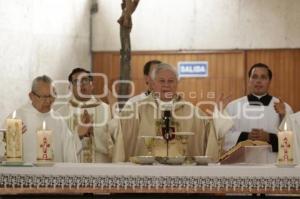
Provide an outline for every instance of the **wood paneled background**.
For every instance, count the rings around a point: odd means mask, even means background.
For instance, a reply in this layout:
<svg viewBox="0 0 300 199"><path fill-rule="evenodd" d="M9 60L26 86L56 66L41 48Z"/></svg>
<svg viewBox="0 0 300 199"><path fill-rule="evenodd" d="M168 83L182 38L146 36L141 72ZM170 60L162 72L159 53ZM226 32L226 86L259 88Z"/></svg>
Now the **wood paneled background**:
<svg viewBox="0 0 300 199"><path fill-rule="evenodd" d="M186 100L193 102L195 104L200 103L202 109L210 108L205 101L214 101L216 97L223 92L225 95L232 94L232 100L247 94L247 84L248 78L247 73L249 69L254 63L261 62L269 65L273 72L273 79L270 90L272 95L281 97L285 101L291 105L294 111L300 111L300 77L300 49L288 49L286 50L255 50L233 51L187 52L132 52L132 62L131 77L135 85L135 94L138 94L145 89L145 84L143 78L143 67L146 62L152 59L157 59L175 66L181 61L208 61L209 67L209 77L205 78L181 78L179 85L179 91L183 93ZM94 52L92 58L93 72L106 74L108 78L108 86L110 89L113 82L118 79L119 75L120 58L118 52ZM95 85L97 93L103 92L103 81L96 78Z"/></svg>

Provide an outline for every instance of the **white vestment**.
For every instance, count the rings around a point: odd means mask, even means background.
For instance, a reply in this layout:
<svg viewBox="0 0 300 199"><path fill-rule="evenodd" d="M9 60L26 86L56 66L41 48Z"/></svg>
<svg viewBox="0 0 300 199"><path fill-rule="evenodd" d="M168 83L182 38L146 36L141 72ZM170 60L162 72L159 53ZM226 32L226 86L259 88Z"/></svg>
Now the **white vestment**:
<svg viewBox="0 0 300 199"><path fill-rule="evenodd" d="M27 130L23 135L23 161L28 162L36 162L37 156L37 131L42 129L43 121L45 121L46 125L46 129L52 131L53 139L53 146L54 162L77 162L77 156L76 154L78 149L75 146L75 142L81 142L73 137L65 122L59 113L53 110L47 113L42 113L37 110L29 103L16 110L16 118L21 119L26 126ZM2 141L1 139L1 144L5 144ZM11 118L11 115L8 117Z"/></svg>
<svg viewBox="0 0 300 199"><path fill-rule="evenodd" d="M128 107L129 105L133 105L133 104L143 100L147 98L148 95L149 97L149 93L147 92L143 92L138 95L132 97L128 99L123 107ZM119 112L122 110L117 111Z"/></svg>
<svg viewBox="0 0 300 199"><path fill-rule="evenodd" d="M79 138L77 131L78 126L81 120L80 119L84 111L87 111L91 118L93 122L93 135L82 139L82 145L83 147L79 156L80 162L117 162L124 161L124 150L123 139L122 135L118 129L120 128L119 121L111 118L111 114L110 107L105 103L92 97L91 99L85 102L81 102L77 100L73 97L69 102L69 103L63 106L58 110L66 121L68 126L75 136ZM91 153L85 153L90 148Z"/></svg>
<svg viewBox="0 0 300 199"><path fill-rule="evenodd" d="M127 103L134 103L145 99L149 94L146 93L148 92L144 92L140 94L132 97L128 99L128 100L125 105L126 107Z"/></svg>
<svg viewBox="0 0 300 199"><path fill-rule="evenodd" d="M282 122L280 128L282 130L284 129L284 125L286 122L287 126L287 130L291 130L293 132L294 138L294 146L293 150L294 162L298 164L300 163L300 112L296 112L298 113L290 114L290 115L288 114Z"/></svg>
<svg viewBox="0 0 300 199"><path fill-rule="evenodd" d="M233 118L234 125L231 129L225 136L224 144L223 149L226 151L232 147L236 145L241 132L251 132L252 129L262 129L267 132L277 134L279 125L281 121L279 116L276 112L274 108L274 102L280 102L276 97L272 97L272 99L268 106L261 106L249 105L247 96L242 97L233 101L228 104L225 110ZM292 109L289 105L285 103L286 111L288 113L292 113Z"/></svg>
<svg viewBox="0 0 300 199"><path fill-rule="evenodd" d="M219 161L220 149L218 142L218 138L222 137L232 126L232 121L227 118L214 118L206 116L202 111L190 103L183 100L179 97L170 104L165 102L166 107L172 105L172 116L173 114L171 125L175 132L191 132L195 134L188 137L187 144L187 150L183 149L184 153L179 153L177 154L193 155L207 155L212 157L214 161ZM144 141L140 136L161 136L161 134L163 123L161 123L162 113L162 106L159 106L159 102L152 94L145 98L145 99L129 105L122 110L121 114L121 122L124 139L126 156L126 160L133 156L142 155L147 155L147 150ZM179 146L174 142L175 147ZM214 115L218 116L221 114L216 114Z"/></svg>

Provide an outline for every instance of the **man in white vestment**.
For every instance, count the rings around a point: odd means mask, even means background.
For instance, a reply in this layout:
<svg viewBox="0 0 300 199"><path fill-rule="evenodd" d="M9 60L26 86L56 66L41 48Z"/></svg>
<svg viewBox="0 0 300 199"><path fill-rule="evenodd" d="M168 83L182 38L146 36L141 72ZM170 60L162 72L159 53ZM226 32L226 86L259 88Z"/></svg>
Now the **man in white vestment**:
<svg viewBox="0 0 300 199"><path fill-rule="evenodd" d="M251 67L248 74L249 78L248 85L250 93L248 96L244 96L229 103L225 110L226 110L229 115L233 117L234 125L232 129L226 134L224 142L224 151L228 150L239 142L249 139L254 140L264 141L272 145L272 152L278 152L278 141L277 134L279 126L286 113L292 113L292 109L288 104L283 102L282 100L270 95L268 91L272 78L272 72L266 64L258 63Z"/></svg>
<svg viewBox="0 0 300 199"><path fill-rule="evenodd" d="M80 149L75 147L76 146L80 147L80 142L78 139L74 138L60 114L52 109L52 105L55 100L55 90L52 85L52 80L47 76L43 75L35 78L32 84L32 88L29 97L32 102L23 106L16 110L16 118L21 119L23 123L26 127L23 133L23 162L36 162L37 158L37 131L42 129L43 122L45 121L46 129L52 131L53 139L53 144L54 162L77 162L77 157L76 153ZM3 142L0 144L4 144Z"/></svg>
<svg viewBox="0 0 300 199"><path fill-rule="evenodd" d="M167 146L166 141L162 139L158 139L155 148L153 152L155 156L174 156L191 155L195 156L200 155L208 155L218 162L220 149L218 145L219 136L231 128L231 120L224 119L223 123L221 117L218 123L218 127L214 125L215 123L213 119L209 119L201 110L190 103L185 101L176 93L178 81L177 72L173 67L167 64L161 63L156 66L150 75L153 81L153 92L143 100L130 104L124 107L120 115L125 147L126 160L128 161L132 156L145 155L149 154L149 150L145 145L145 140L141 136L153 136L164 137L170 139L168 144L169 150L169 155L166 151ZM189 135L184 133L191 133L194 135ZM181 132L181 135L175 134ZM189 136L184 138L181 136ZM218 134L215 130L218 129Z"/></svg>
<svg viewBox="0 0 300 199"><path fill-rule="evenodd" d="M124 161L124 148L122 134L118 129L120 126L117 120L112 120L111 112L109 105L92 95L93 91L93 78L91 72L81 68L75 68L70 74L68 78L73 95L69 101L58 110L65 119L68 126L76 137L80 138L82 142L82 149L79 155L80 162L84 163L93 162L117 162Z"/></svg>

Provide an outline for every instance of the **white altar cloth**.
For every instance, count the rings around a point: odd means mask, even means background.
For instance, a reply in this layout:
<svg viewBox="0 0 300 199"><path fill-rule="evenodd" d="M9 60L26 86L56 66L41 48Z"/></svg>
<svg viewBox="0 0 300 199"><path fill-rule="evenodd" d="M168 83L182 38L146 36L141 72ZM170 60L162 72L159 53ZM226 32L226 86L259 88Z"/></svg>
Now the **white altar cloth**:
<svg viewBox="0 0 300 199"><path fill-rule="evenodd" d="M150 165L146 166L127 163L113 164L109 163L93 164L87 163L83 164L59 163L51 167L0 167L0 193L7 194L12 193L99 193L198 193L259 193L300 194L300 166L289 168L279 168L274 165L210 165L206 166L188 165L179 166L159 165Z"/></svg>

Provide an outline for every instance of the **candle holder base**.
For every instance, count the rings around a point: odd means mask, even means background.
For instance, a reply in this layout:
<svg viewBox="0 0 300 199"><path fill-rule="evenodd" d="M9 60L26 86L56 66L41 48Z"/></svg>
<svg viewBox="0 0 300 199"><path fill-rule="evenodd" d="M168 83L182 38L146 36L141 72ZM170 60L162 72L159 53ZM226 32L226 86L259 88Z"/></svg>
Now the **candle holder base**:
<svg viewBox="0 0 300 199"><path fill-rule="evenodd" d="M33 165L39 167L49 167L54 166L55 163L54 162L46 161L36 161L38 162L34 162Z"/></svg>
<svg viewBox="0 0 300 199"><path fill-rule="evenodd" d="M23 163L24 162L23 159L18 157L19 158L15 158L9 157L10 158L6 157L6 162L18 163L21 162Z"/></svg>
<svg viewBox="0 0 300 199"><path fill-rule="evenodd" d="M298 165L295 163L288 164L284 164L276 163L275 166L281 168L292 168L296 166Z"/></svg>
<svg viewBox="0 0 300 199"><path fill-rule="evenodd" d="M24 165L24 162L22 161L3 161L2 164L2 166L20 166Z"/></svg>

